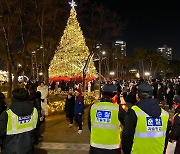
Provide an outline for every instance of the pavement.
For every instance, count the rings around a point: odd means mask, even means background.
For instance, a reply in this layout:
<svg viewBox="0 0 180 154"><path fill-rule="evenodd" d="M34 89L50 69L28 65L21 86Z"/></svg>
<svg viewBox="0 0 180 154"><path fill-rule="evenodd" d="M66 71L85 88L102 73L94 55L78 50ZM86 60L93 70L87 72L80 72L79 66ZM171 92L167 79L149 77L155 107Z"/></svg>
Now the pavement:
<svg viewBox="0 0 180 154"><path fill-rule="evenodd" d="M89 152L89 142L90 136L89 138L90 133L87 122L88 116L88 108L85 109L85 113L83 116L83 130L82 134L78 134L77 132L78 130L78 126L74 123L73 127L69 128L69 123L65 116L65 114L59 114L47 117L46 122L42 125L43 141L35 147L35 154L72 154L70 153L77 154L88 154ZM169 111L170 117L172 117L174 112L175 111ZM165 107L168 108L168 106Z"/></svg>
<svg viewBox="0 0 180 154"><path fill-rule="evenodd" d="M88 127L87 121L88 117L88 108L85 109L85 113L83 116L83 130L82 134L78 134L78 128L77 124L74 124L73 127L69 128L69 121L66 119L65 114L61 114L50 116L46 118L46 122L42 125L42 129L43 141L35 147L35 154L72 154L70 153L77 154L88 154L89 152L89 138L90 133Z"/></svg>

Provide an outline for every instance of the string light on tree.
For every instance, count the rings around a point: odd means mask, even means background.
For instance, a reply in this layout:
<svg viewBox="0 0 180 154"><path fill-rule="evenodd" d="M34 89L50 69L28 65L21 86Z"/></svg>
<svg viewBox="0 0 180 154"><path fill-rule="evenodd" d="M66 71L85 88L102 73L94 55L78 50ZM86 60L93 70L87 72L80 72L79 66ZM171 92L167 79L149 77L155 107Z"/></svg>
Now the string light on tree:
<svg viewBox="0 0 180 154"><path fill-rule="evenodd" d="M50 78L54 77L63 76L70 76L68 77L77 76L82 76L83 67L84 67L89 54L89 50L87 46L81 29L78 22L76 15L77 15L76 11L74 7L77 6L74 1L75 0L71 0L73 1L68 3L72 6L71 7L70 16L67 22L67 25L64 31L64 33L58 46L53 59L52 60L50 64L49 73ZM86 75L95 77L97 76L97 72L94 65L94 63L91 59L89 66L89 68Z"/></svg>

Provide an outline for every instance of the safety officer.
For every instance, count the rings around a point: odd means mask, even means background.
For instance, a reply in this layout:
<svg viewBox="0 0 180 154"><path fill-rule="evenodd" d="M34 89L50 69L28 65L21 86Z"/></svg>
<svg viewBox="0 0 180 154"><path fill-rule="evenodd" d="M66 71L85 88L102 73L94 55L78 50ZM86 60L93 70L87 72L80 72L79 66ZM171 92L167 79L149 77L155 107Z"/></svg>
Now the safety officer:
<svg viewBox="0 0 180 154"><path fill-rule="evenodd" d="M4 111L0 116L0 135L3 139L3 153L12 154L14 153L19 154L32 154L34 150L34 144L33 131L36 127L37 122L38 118L38 114L37 109L33 107L33 103L29 101L27 101L29 95L28 91L23 88L15 88L12 93L13 97L12 99L12 103L7 111Z"/></svg>
<svg viewBox="0 0 180 154"><path fill-rule="evenodd" d="M171 121L172 123L172 129L171 129L169 137L171 142L176 142L176 145L174 154L179 154L180 152L180 95L176 95L174 98L174 102L173 106L175 110L175 113Z"/></svg>
<svg viewBox="0 0 180 154"><path fill-rule="evenodd" d="M95 103L91 106L90 110L89 119L89 128L91 132L90 139L90 154L119 154L120 152L120 141L121 143L120 134L121 133L120 124L121 124L118 117L119 111L119 105L117 104L113 104L112 101L113 96L116 94L116 87L112 84L106 84L108 85L104 85L102 92L102 97L100 101L100 102Z"/></svg>
<svg viewBox="0 0 180 154"><path fill-rule="evenodd" d="M138 87L137 102L138 100L137 105L132 106L132 107L128 112L127 116L125 120L125 123L122 135L122 149L124 153L125 154L163 154L166 148L166 142L168 132L167 127L168 129L168 124L169 114L165 111L159 107L159 100L157 99L153 99L153 90L152 86L146 83L141 83Z"/></svg>

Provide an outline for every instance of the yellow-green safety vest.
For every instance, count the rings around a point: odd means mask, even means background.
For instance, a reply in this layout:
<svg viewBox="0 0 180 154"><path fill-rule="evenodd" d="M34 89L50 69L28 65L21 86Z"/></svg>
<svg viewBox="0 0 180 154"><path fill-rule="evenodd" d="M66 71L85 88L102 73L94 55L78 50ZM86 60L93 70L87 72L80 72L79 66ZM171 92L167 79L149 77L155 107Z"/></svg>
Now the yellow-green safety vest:
<svg viewBox="0 0 180 154"><path fill-rule="evenodd" d="M36 108L35 107L31 115L25 116L17 116L17 115L13 113L11 109L9 109L6 111L8 115L7 129L7 133L5 134L10 135L12 135L21 133L30 131L36 128L36 126L38 118L38 113Z"/></svg>
<svg viewBox="0 0 180 154"><path fill-rule="evenodd" d="M120 141L121 143L120 136L121 131L120 126L120 122L118 118L119 106L118 104L114 104L110 102L98 102L94 104L93 104L90 111L91 121L91 136L90 143L92 147L94 147L104 149L118 149L120 146Z"/></svg>
<svg viewBox="0 0 180 154"><path fill-rule="evenodd" d="M135 131L132 149L131 153L134 154L162 154L164 150L165 145L165 141L167 125L169 117L169 114L161 108L161 116L158 118L154 118L150 116L147 114L137 106L133 106L132 108L135 112L137 116L137 123Z"/></svg>

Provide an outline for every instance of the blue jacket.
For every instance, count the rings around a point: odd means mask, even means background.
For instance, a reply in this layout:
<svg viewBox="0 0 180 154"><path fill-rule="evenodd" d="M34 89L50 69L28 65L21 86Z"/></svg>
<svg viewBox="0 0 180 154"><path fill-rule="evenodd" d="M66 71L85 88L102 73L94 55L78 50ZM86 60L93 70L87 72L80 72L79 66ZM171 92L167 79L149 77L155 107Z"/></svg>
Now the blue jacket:
<svg viewBox="0 0 180 154"><path fill-rule="evenodd" d="M82 97L82 102L79 101L78 97L75 97L75 103L74 114L79 114L79 113L83 114L84 112L84 98L82 95L83 99Z"/></svg>

